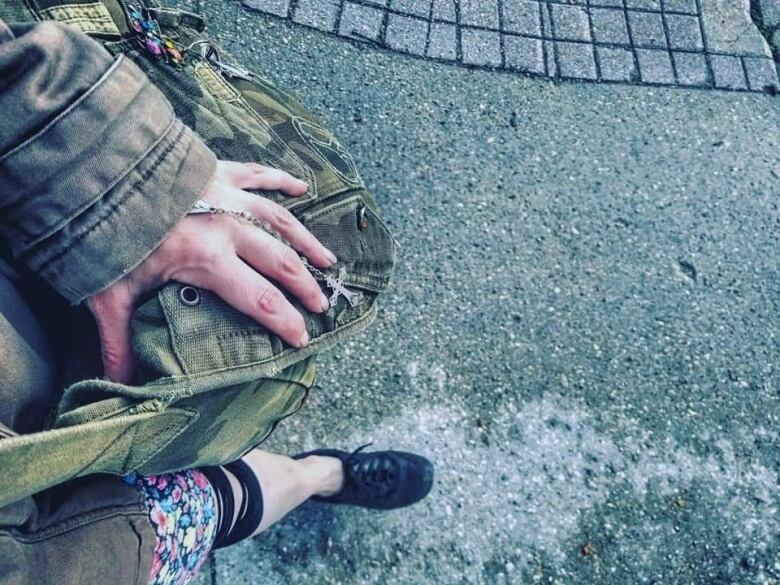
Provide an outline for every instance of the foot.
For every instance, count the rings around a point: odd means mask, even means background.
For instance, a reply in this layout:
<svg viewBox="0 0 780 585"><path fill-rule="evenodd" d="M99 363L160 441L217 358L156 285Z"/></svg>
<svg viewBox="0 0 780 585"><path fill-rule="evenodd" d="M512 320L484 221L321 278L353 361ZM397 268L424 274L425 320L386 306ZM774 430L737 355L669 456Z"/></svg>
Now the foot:
<svg viewBox="0 0 780 585"><path fill-rule="evenodd" d="M430 491L433 484L433 465L429 460L411 453L392 451L381 451L369 453L363 453L361 448L351 453L333 449L322 449L295 455L293 459L303 459L310 456L331 457L341 461L344 475L343 486L337 493L327 496L312 496L312 500L325 503L352 505L375 509L393 509L408 506L422 500Z"/></svg>

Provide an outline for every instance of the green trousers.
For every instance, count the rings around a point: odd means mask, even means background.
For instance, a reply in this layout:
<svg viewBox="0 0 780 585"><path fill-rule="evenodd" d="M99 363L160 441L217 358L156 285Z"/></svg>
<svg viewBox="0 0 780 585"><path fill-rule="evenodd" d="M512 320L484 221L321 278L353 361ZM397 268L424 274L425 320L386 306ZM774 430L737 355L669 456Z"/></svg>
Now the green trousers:
<svg viewBox="0 0 780 585"><path fill-rule="evenodd" d="M64 482L0 507L0 584L28 584L147 583L156 538L148 519L148 511L136 488L128 485L116 475L91 474ZM0 442L51 435L52 431L42 432L53 418L66 378L95 375L99 369L96 334L91 326L89 314L69 306L40 287L34 276L21 274L4 261L0 262ZM218 401L205 401L209 408L193 407L200 413L195 427L218 444L243 445L262 440L279 420L295 411L301 405L313 381L313 363L310 359L296 364L275 378L257 379L252 392L227 389ZM90 449L105 448L100 437L94 448L89 437L80 433L65 437L66 443L31 441L26 468L46 475L48 466L57 465L56 457L68 458L64 467L71 468L74 460L83 461ZM235 417L244 409L261 413L247 429L219 424L226 417ZM14 467L2 467L2 474L14 474ZM229 459L239 457L240 453L221 455ZM132 449L132 440L125 443Z"/></svg>

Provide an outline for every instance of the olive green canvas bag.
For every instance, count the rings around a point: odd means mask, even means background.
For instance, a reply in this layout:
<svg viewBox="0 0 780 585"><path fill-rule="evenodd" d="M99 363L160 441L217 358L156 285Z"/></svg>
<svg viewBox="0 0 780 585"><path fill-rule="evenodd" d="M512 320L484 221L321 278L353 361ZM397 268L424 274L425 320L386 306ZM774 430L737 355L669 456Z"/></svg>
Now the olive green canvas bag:
<svg viewBox="0 0 780 585"><path fill-rule="evenodd" d="M156 8L155 16L165 33L179 45L203 48L198 58L188 56L179 67L146 55L126 23L126 8L115 0L96 2L0 0L0 14L33 19L59 19L101 39L111 53L124 55L139 65L172 103L177 115L199 134L220 159L259 163L285 170L311 185L306 195L290 199L278 193L263 193L287 208L340 259L337 267L320 276L323 290L329 297L337 290L326 283L326 277L347 291L338 295L327 314L311 314L291 297L291 301L303 314L312 342L304 349L291 348L252 319L232 309L211 293L173 282L136 310L133 321L134 349L139 371L137 385L129 386L98 380L83 380L65 389L52 428L41 433L5 438L0 443L0 506L78 476L94 473L122 474L133 471L149 474L233 460L263 441L276 424L300 408L314 380L314 356L369 325L375 316L377 297L388 287L397 249L356 169L354 161L324 125L289 95L260 77L244 72L210 43L197 16L184 12Z"/></svg>

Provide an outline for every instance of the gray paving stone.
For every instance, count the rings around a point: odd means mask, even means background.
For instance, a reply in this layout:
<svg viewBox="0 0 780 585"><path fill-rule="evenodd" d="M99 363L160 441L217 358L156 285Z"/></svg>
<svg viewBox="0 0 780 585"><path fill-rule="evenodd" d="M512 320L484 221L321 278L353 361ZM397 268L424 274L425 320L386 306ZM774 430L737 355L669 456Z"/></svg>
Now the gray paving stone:
<svg viewBox="0 0 780 585"><path fill-rule="evenodd" d="M778 81L778 76L775 64L772 59L744 57L744 62L748 80L749 88L755 91L763 91L768 88L772 88L776 91L780 91L780 84Z"/></svg>
<svg viewBox="0 0 780 585"><path fill-rule="evenodd" d="M560 77L582 79L597 79L593 45L582 43L555 42Z"/></svg>
<svg viewBox="0 0 780 585"><path fill-rule="evenodd" d="M502 61L501 52L501 41L500 34L497 32L465 28L461 28L461 38L462 58L464 63L474 65L497 67L501 65Z"/></svg>
<svg viewBox="0 0 780 585"><path fill-rule="evenodd" d="M377 40L380 36L382 24L385 12L379 9L350 2L345 2L341 18L339 31L343 36L373 40Z"/></svg>
<svg viewBox="0 0 780 585"><path fill-rule="evenodd" d="M432 0L390 0L390 7L391 9L405 14L423 17L427 19L429 17L432 5Z"/></svg>
<svg viewBox="0 0 780 585"><path fill-rule="evenodd" d="M433 4L432 15L433 19L456 23L457 15L455 4L455 0L433 0Z"/></svg>
<svg viewBox="0 0 780 585"><path fill-rule="evenodd" d="M691 86L711 86L711 81L707 66L705 55L701 53L673 52L672 55L676 68L678 83L682 85Z"/></svg>
<svg viewBox="0 0 780 585"><path fill-rule="evenodd" d="M457 57L457 27L453 24L433 22L431 25L427 55L432 58L440 59L455 60Z"/></svg>
<svg viewBox="0 0 780 585"><path fill-rule="evenodd" d="M548 38L552 38L551 4L547 3L542 3L542 8L540 12L541 16L541 22L542 36Z"/></svg>
<svg viewBox="0 0 780 585"><path fill-rule="evenodd" d="M287 16L290 5L290 0L244 0L243 3L251 8L279 16Z"/></svg>
<svg viewBox="0 0 780 585"><path fill-rule="evenodd" d="M295 22L323 30L330 31L334 30L340 4L339 0L298 0L297 8L293 16Z"/></svg>
<svg viewBox="0 0 780 585"><path fill-rule="evenodd" d="M612 81L636 81L638 78L638 72L635 64L633 51L629 49L602 47L597 47L597 52L599 59L599 64L602 79Z"/></svg>
<svg viewBox="0 0 780 585"><path fill-rule="evenodd" d="M552 16L553 26L552 30L555 39L568 40L590 40L590 33L586 9L578 6L571 6L560 4L552 4Z"/></svg>
<svg viewBox="0 0 780 585"><path fill-rule="evenodd" d="M401 51L417 55L424 55L428 31L428 22L417 18L404 16L391 13L388 18L385 40L389 47Z"/></svg>
<svg viewBox="0 0 780 585"><path fill-rule="evenodd" d="M767 43L750 17L747 0L700 0L701 4L704 29L709 49L714 52L734 54L772 57L771 51Z"/></svg>
<svg viewBox="0 0 780 585"><path fill-rule="evenodd" d="M641 80L647 83L654 83L671 84L675 83L675 79L672 67L670 56L667 51L659 50L637 49L636 52L639 65Z"/></svg>
<svg viewBox="0 0 780 585"><path fill-rule="evenodd" d="M622 0L590 0L590 6L596 6L611 7L623 9L624 8Z"/></svg>
<svg viewBox="0 0 780 585"><path fill-rule="evenodd" d="M598 43L604 43L630 45L630 41L627 28L624 11L620 10L600 8L591 8L590 11L591 20L593 27L594 40Z"/></svg>
<svg viewBox="0 0 780 585"><path fill-rule="evenodd" d="M667 14L666 17L667 28L669 33L669 41L671 48L697 50L703 49L703 41L701 36L700 23L698 17L673 14Z"/></svg>
<svg viewBox="0 0 780 585"><path fill-rule="evenodd" d="M559 77L559 72L555 57L556 53L555 45L554 41L545 40L543 43L543 48L548 77Z"/></svg>
<svg viewBox="0 0 780 585"><path fill-rule="evenodd" d="M460 23L463 25L481 27L495 29L499 29L499 11L498 0L460 0Z"/></svg>
<svg viewBox="0 0 780 585"><path fill-rule="evenodd" d="M541 34L540 23L540 3L536 1L526 0L504 0L503 5L503 23L504 31L508 32L539 36Z"/></svg>
<svg viewBox="0 0 780 585"><path fill-rule="evenodd" d="M542 40L512 35L506 35L504 38L504 47L506 63L507 67L514 70L541 74L545 74L545 67Z"/></svg>
<svg viewBox="0 0 780 585"><path fill-rule="evenodd" d="M626 7L629 9L639 9L656 11L660 12L661 8L660 0L626 0Z"/></svg>
<svg viewBox="0 0 780 585"><path fill-rule="evenodd" d="M715 86L720 88L737 89L745 89L747 86L740 58L735 56L715 55L711 55L710 57L714 78Z"/></svg>
<svg viewBox="0 0 780 585"><path fill-rule="evenodd" d="M696 15L698 14L698 10L696 0L663 0L664 8L666 12L678 12Z"/></svg>
<svg viewBox="0 0 780 585"><path fill-rule="evenodd" d="M318 29L361 40L374 41L390 49L435 59L479 66L510 69L557 77L747 90L759 92L777 86L777 73L769 44L761 37L746 8L748 2L768 5L769 20L780 14L780 0L242 0L247 6ZM780 27L775 34L780 45Z"/></svg>
<svg viewBox="0 0 780 585"><path fill-rule="evenodd" d="M661 48L666 47L666 39L661 14L657 13L638 12L629 10L628 15L629 24L631 29L631 34L633 41L637 47L654 47Z"/></svg>

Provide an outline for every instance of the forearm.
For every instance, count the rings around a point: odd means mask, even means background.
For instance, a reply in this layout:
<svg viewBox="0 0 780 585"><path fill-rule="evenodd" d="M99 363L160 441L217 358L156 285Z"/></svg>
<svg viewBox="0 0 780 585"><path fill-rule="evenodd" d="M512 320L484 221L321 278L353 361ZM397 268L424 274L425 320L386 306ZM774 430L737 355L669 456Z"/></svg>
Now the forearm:
<svg viewBox="0 0 780 585"><path fill-rule="evenodd" d="M79 32L50 22L10 29L0 23L0 187L0 234L15 256L25 262L72 302L78 302L111 284L142 261L198 199L214 173L215 157L193 132L175 117L169 103L134 64L125 58L114 60L101 46Z"/></svg>

